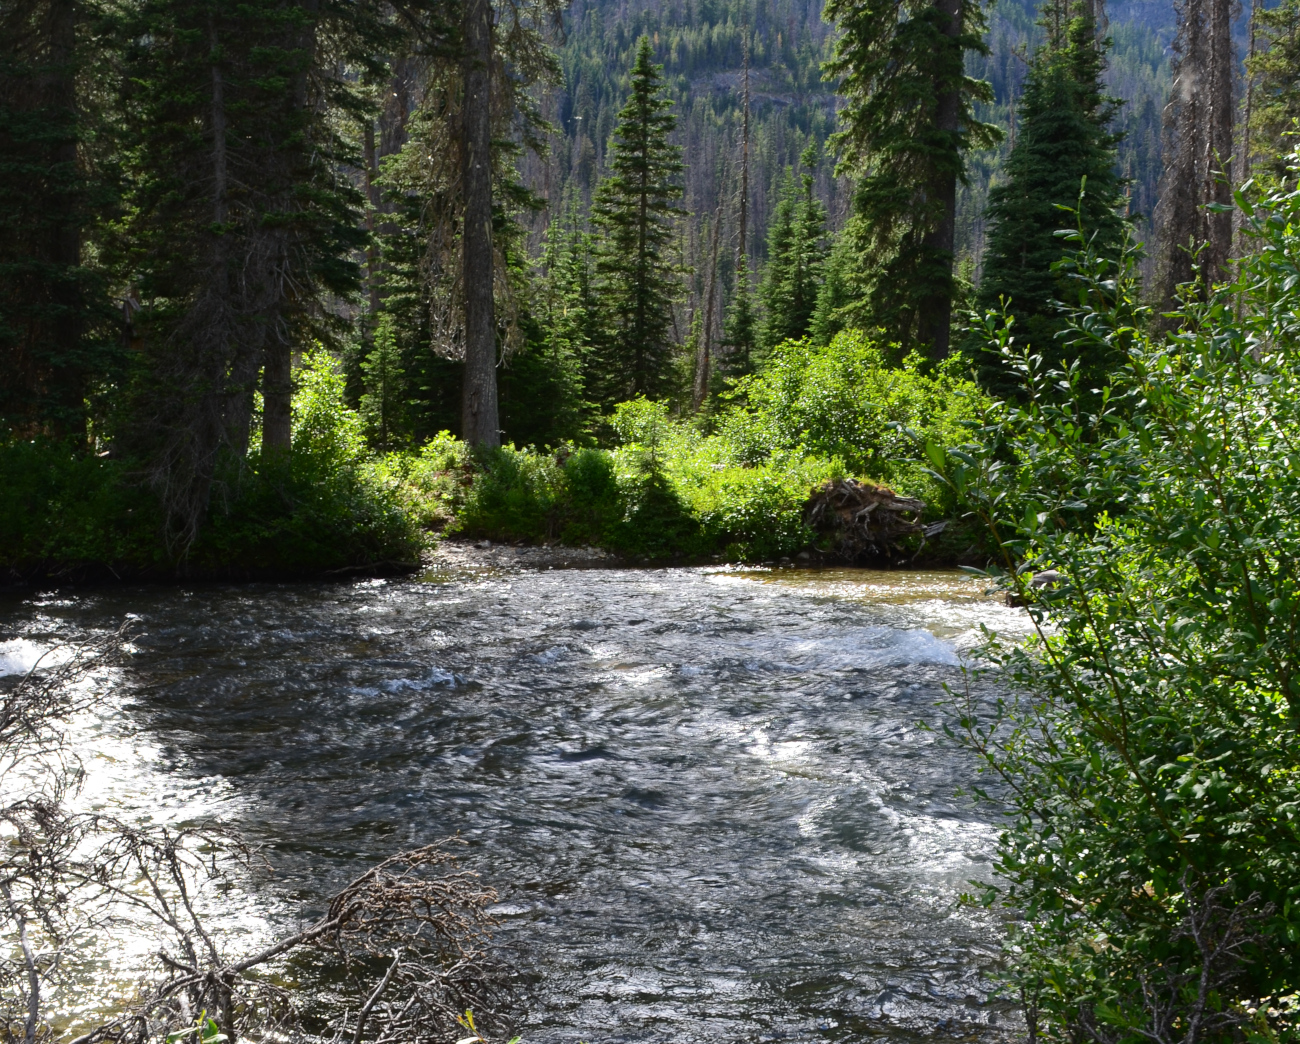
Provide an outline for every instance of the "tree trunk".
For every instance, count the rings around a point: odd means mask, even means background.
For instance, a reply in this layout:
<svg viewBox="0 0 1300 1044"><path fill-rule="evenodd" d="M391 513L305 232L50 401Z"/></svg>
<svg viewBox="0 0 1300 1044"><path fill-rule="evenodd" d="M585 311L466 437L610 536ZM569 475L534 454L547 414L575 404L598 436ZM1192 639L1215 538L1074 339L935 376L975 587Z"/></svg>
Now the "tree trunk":
<svg viewBox="0 0 1300 1044"><path fill-rule="evenodd" d="M81 233L76 206L67 206L51 217L49 258L63 276L53 284L54 321L53 326L54 343L64 355L51 372L52 397L58 405L54 434L84 442L86 435L85 376L78 352L82 338L83 301L79 281L73 274L81 260ZM67 172L62 176L71 180L77 168L77 102L75 80L76 14L73 0L49 0L48 17L49 62L50 70L46 95L47 111L55 114L62 132L55 141L52 158L56 169Z"/></svg>
<svg viewBox="0 0 1300 1044"><path fill-rule="evenodd" d="M378 162L374 121L367 118L364 136L364 161L366 165L365 178L367 200L366 227L370 237L375 236L376 218L380 205L380 194L376 181L378 174ZM373 326L379 310L379 263L377 246L372 238L366 248L366 281L369 311L370 335L373 340Z"/></svg>
<svg viewBox="0 0 1300 1044"><path fill-rule="evenodd" d="M707 398L711 374L712 332L714 319L718 245L722 211L720 206L715 213L711 238L709 274L700 343L697 354L692 404L694 411L698 412Z"/></svg>
<svg viewBox="0 0 1300 1044"><path fill-rule="evenodd" d="M291 232L277 232L275 243L268 243L263 249L280 263L281 270L271 277L275 280L273 311L264 335L263 356L263 409L262 452L287 452L291 449L292 426L292 353L296 327L301 320L302 303L298 298L292 273L299 262ZM309 74L315 63L315 32L320 0L301 0L301 12L308 17L291 33L289 43L305 57L294 83L293 103L298 113L307 113L311 100L309 94ZM288 192L296 168L303 158L299 151L305 145L284 143L279 160L285 167L286 175L278 189ZM280 204L285 211L293 211L297 205L290 196Z"/></svg>
<svg viewBox="0 0 1300 1044"><path fill-rule="evenodd" d="M1231 34L1231 10L1234 0L1211 0L1210 35L1210 123L1207 141L1205 201L1229 208L1232 204L1231 159L1233 152L1234 85L1235 51ZM1227 277L1233 230L1233 215L1230 209L1218 212L1206 211L1206 278L1208 282L1221 281Z"/></svg>
<svg viewBox="0 0 1300 1044"><path fill-rule="evenodd" d="M1154 296L1159 314L1176 307L1177 286L1194 281L1198 248L1202 282L1207 286L1226 277L1232 238L1232 214L1205 210L1206 204L1231 205L1230 160L1233 150L1233 101L1234 49L1231 37L1231 0L1180 0L1178 33L1174 43L1174 82L1164 116L1165 135L1163 151L1166 158L1154 215L1159 242Z"/></svg>
<svg viewBox="0 0 1300 1044"><path fill-rule="evenodd" d="M500 446L496 368L496 336L493 293L492 191L490 85L492 53L492 9L490 0L464 0L462 69L464 88L462 112L461 168L464 208L462 255L465 360L462 395L462 437L470 446Z"/></svg>
<svg viewBox="0 0 1300 1044"><path fill-rule="evenodd" d="M922 244L925 255L946 263L948 276L942 285L933 286L928 294L918 302L918 339L924 344L928 344L931 358L938 361L946 358L950 352L951 301L951 272L955 244L957 180L956 167L949 173L944 173L935 181L932 197L939 212L935 225L925 236ZM955 86L939 98L936 111L936 125L939 131L956 136L960 131L961 97L959 87ZM943 30L945 35L955 40L960 34L962 18L962 0L937 0L936 7L947 20Z"/></svg>
<svg viewBox="0 0 1300 1044"><path fill-rule="evenodd" d="M750 53L748 24L744 29L745 34L743 54L743 81L742 154L738 234L738 257L747 258L750 131L749 125L750 111L750 80L749 73Z"/></svg>

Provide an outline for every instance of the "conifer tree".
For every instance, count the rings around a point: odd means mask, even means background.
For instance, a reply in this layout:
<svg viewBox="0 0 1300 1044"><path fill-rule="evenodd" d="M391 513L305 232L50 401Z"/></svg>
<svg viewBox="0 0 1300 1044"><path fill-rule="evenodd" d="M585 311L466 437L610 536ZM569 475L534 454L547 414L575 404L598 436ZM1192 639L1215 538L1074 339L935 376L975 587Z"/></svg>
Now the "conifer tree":
<svg viewBox="0 0 1300 1044"><path fill-rule="evenodd" d="M1006 165L1007 180L991 190L988 214L993 226L977 301L982 308L996 308L1005 298L1014 317L1017 343L1043 355L1050 365L1060 365L1069 349L1054 337L1064 325L1053 302L1069 297L1067 279L1051 269L1065 252L1057 230L1080 222L1101 255L1118 254L1123 232L1123 184L1116 172L1116 148L1121 137L1109 129L1120 103L1104 95L1101 79L1107 42L1097 38L1095 24L1082 0L1054 0L1044 10L1047 39L1033 59L1020 105L1017 139ZM1094 370L1104 368L1107 360L1085 360ZM1064 212L1061 207L1081 208L1077 217ZM996 381L996 370L987 370L985 378Z"/></svg>
<svg viewBox="0 0 1300 1044"><path fill-rule="evenodd" d="M826 345L841 331L851 324L860 313L859 303L864 299L865 290L861 285L857 242L861 237L855 235L853 227L860 219L850 216L850 225L834 237L824 264L816 303L809 327L809 336L815 344Z"/></svg>
<svg viewBox="0 0 1300 1044"><path fill-rule="evenodd" d="M758 325L753 306L747 258L742 252L738 255L735 276L735 288L725 321L716 371L718 381L737 378L754 372Z"/></svg>
<svg viewBox="0 0 1300 1044"><path fill-rule="evenodd" d="M366 390L360 398L360 413L366 425L368 434L378 449L385 452L404 442L405 428L405 375L394 332L392 315L381 315L374 332L374 347L362 364Z"/></svg>
<svg viewBox="0 0 1300 1044"><path fill-rule="evenodd" d="M1254 18L1263 43L1247 61L1248 72L1254 80L1247 132L1252 157L1258 157L1259 166L1255 176L1274 184L1281 184L1288 175L1285 166L1287 155L1296 147L1295 128L1300 116L1300 0L1282 0L1273 8L1256 8Z"/></svg>
<svg viewBox="0 0 1300 1044"><path fill-rule="evenodd" d="M826 65L828 75L838 78L847 106L840 112L846 128L837 136L842 156L841 171L859 176L854 198L856 221L849 226L864 277L861 295L854 307L853 324L866 328L881 328L906 351L918 345L938 359L948 355L952 299L957 185L965 179L965 153L995 143L999 132L974 117L973 102L993 99L988 84L966 76L965 64L968 53L986 54L982 0L828 0L825 13L841 30L833 59Z"/></svg>
<svg viewBox="0 0 1300 1044"><path fill-rule="evenodd" d="M807 171L801 175L802 192L790 177L769 232L769 260L761 291L765 313L760 349L767 352L784 340L802 338L808 334L816 306L825 254L825 209L813 192L813 177L818 157L817 145L811 144L800 157Z"/></svg>
<svg viewBox="0 0 1300 1044"><path fill-rule="evenodd" d="M0 6L0 373L0 422L27 438L42 434L86 440L85 402L95 378L113 368L116 341L103 280L83 263L84 243L95 214L110 218L115 196L96 174L113 165L88 160L83 147L92 123L78 95L77 81L92 76L84 43L84 23L94 16L93 6L68 0L6 0Z"/></svg>
<svg viewBox="0 0 1300 1044"><path fill-rule="evenodd" d="M641 37L631 72L629 98L619 115L610 152L611 173L598 190L592 212L602 248L596 266L611 325L600 368L598 394L605 405L636 396L658 397L666 393L670 372L672 305L679 292L678 269L669 256L682 190L678 182L683 168L679 149L667 140L675 124L659 66L655 66L649 38Z"/></svg>

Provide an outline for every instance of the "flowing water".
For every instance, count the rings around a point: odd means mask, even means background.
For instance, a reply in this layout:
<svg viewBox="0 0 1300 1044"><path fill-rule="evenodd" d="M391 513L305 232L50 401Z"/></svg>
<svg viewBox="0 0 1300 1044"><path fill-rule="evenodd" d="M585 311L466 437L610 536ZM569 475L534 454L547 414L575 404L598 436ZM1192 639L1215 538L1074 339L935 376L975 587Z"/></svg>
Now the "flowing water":
<svg viewBox="0 0 1300 1044"><path fill-rule="evenodd" d="M992 813L954 796L974 776L971 758L921 722L936 723L943 683L960 683L962 657L979 625L1018 630L1022 619L958 573L594 569L517 572L435 572L415 580L352 583L133 588L9 598L0 605L0 673L22 669L40 650L137 614L142 632L106 713L79 725L78 742L91 770L85 801L148 818L221 816L267 847L278 874L255 894L223 900L222 915L251 935L292 923L293 912L392 851L456 834L468 842L461 858L499 891L497 944L529 984L519 1026L527 1042L1000 1038L1013 1024L1009 1005L988 995L1000 928L995 917L954 905L969 880L988 877L995 828Z"/></svg>

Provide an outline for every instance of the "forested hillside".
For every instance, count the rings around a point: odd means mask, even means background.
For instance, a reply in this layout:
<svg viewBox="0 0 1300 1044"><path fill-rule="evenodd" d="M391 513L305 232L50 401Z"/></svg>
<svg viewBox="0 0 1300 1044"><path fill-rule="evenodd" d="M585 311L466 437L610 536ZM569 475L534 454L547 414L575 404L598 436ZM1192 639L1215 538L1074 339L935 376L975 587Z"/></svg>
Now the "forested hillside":
<svg viewBox="0 0 1300 1044"><path fill-rule="evenodd" d="M681 0L657 4L646 0L578 0L565 15L566 38L560 50L565 82L548 100L547 114L556 127L547 157L530 159L526 173L536 189L552 202L551 215L575 200L587 205L603 164L635 42L643 32L652 38L680 117L677 135L687 159L683 256L694 272L693 297L703 296L709 221L720 205L731 250L721 252L719 280L728 299L732 289L739 199L746 26L750 35L751 148L748 250L759 271L766 257L767 229L790 172L809 141L823 146L836 128L837 95L820 70L829 57L834 30L822 19L822 0ZM1120 172L1131 181L1131 206L1141 235L1147 235L1160 172L1161 114L1170 85L1169 54L1175 20L1172 0L1129 0L1109 6L1106 30L1112 41L1105 76L1107 87L1124 102L1115 128L1125 135L1119 149ZM995 100L978 108L979 117L1010 131L1015 104L1023 90L1029 55L1043 40L1034 0L999 0L990 13L987 56L971 55L969 71L992 85ZM1009 132L1000 147L969 156L969 182L960 196L958 242L967 277L977 279L986 237L987 194L1016 138ZM838 230L848 214L850 185L834 175L834 158L826 157L815 172L815 190L827 209L829 228Z"/></svg>

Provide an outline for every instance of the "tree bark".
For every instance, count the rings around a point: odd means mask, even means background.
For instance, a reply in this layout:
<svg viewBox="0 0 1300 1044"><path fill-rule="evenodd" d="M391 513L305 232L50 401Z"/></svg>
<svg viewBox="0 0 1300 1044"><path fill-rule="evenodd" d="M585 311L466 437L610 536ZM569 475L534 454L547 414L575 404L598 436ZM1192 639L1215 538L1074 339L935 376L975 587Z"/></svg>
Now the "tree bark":
<svg viewBox="0 0 1300 1044"><path fill-rule="evenodd" d="M50 228L49 257L64 275L52 285L56 317L53 325L54 343L62 348L63 358L58 360L51 376L53 397L58 405L58 419L54 426L55 435L86 440L85 375L79 350L83 334L81 281L73 274L80 263L82 237L77 206L67 206L54 216ZM70 181L77 168L77 101L75 79L76 13L73 0L48 0L48 30L50 71L46 97L47 110L58 115L62 131L53 147L53 162Z"/></svg>
<svg viewBox="0 0 1300 1044"><path fill-rule="evenodd" d="M711 372L712 336L714 317L718 250L722 211L721 207L715 212L711 238L709 274L700 343L697 355L692 403L694 411L699 411L708 395Z"/></svg>
<svg viewBox="0 0 1300 1044"><path fill-rule="evenodd" d="M1194 252L1199 249L1200 278L1204 288L1227 277L1233 230L1231 213L1206 210L1206 204L1231 205L1231 166L1234 130L1233 80L1235 63L1231 31L1231 0L1180 0L1179 26L1174 45L1174 81L1165 113L1165 165L1154 215L1159 243L1155 297L1158 313L1175 308L1178 286L1195 280ZM1170 320L1160 319L1159 326L1167 326Z"/></svg>
<svg viewBox="0 0 1300 1044"><path fill-rule="evenodd" d="M749 122L750 116L750 80L749 71L750 57L749 30L747 24L744 29L745 34L743 56L743 81L742 156L738 232L738 257L747 258L750 132Z"/></svg>
<svg viewBox="0 0 1300 1044"><path fill-rule="evenodd" d="M378 174L378 162L374 121L367 119L364 137L364 161L366 165L365 178L367 200L366 227L369 234L373 237L376 225L376 218L380 205L380 194L376 181ZM366 246L366 281L370 324L370 335L373 339L373 326L379 310L379 264L377 247L373 239Z"/></svg>
<svg viewBox="0 0 1300 1044"><path fill-rule="evenodd" d="M1210 203L1228 207L1232 204L1231 159L1233 152L1234 108L1233 99L1235 52L1231 32L1231 16L1232 0L1211 0L1210 37L1210 124L1207 142L1205 200ZM1230 210L1206 211L1206 279L1212 283L1227 278L1233 231L1233 216Z"/></svg>
<svg viewBox="0 0 1300 1044"><path fill-rule="evenodd" d="M932 360L943 360L950 352L951 309L951 270L955 245L957 174L955 167L952 172L942 174L933 187L933 198L939 213L935 226L923 237L922 247L927 257L946 260L948 276L944 286L935 288L918 303L918 338L922 344L928 343ZM943 133L955 135L960 132L961 99L959 85L939 96L936 113L936 127ZM962 0L937 0L936 7L947 20L943 30L945 36L954 39L960 35L962 18Z"/></svg>
<svg viewBox="0 0 1300 1044"><path fill-rule="evenodd" d="M464 89L460 150L464 213L462 264L465 358L462 393L462 438L472 446L500 446L496 368L496 328L493 293L492 191L490 85L492 53L492 9L490 0L464 0L462 74Z"/></svg>

